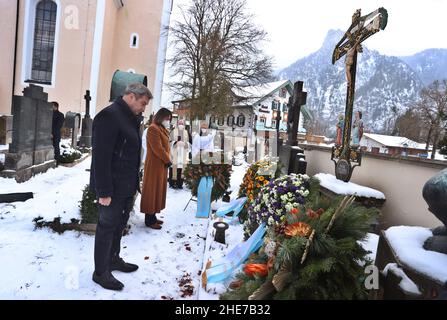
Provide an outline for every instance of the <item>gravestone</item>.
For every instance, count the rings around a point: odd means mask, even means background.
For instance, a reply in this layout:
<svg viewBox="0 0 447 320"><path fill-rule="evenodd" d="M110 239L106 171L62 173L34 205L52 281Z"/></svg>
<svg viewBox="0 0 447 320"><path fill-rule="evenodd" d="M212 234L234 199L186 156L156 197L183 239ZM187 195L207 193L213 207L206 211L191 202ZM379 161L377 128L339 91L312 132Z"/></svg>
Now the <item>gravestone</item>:
<svg viewBox="0 0 447 320"><path fill-rule="evenodd" d="M283 174L289 174L294 173L305 174L307 165L304 155L304 151L298 147L298 135L301 107L307 103L307 92L303 91L303 81L297 81L294 85L294 89L293 96L289 100L289 116L287 126L288 139L285 145L279 137L278 148L279 155L282 165Z"/></svg>
<svg viewBox="0 0 447 320"><path fill-rule="evenodd" d="M11 143L12 141L12 122L13 118L12 116L2 115L4 116L0 116L0 145L7 145Z"/></svg>
<svg viewBox="0 0 447 320"><path fill-rule="evenodd" d="M72 148L76 148L78 144L78 137L81 121L81 115L78 113L71 112L67 112L65 118L64 127L70 129L70 133L71 145Z"/></svg>
<svg viewBox="0 0 447 320"><path fill-rule="evenodd" d="M86 112L84 117L82 120L82 132L80 140L79 145L81 148L86 149L91 148L92 132L92 122L93 122L90 116L90 103L91 99L90 92L88 89L85 96L84 97L86 104Z"/></svg>
<svg viewBox="0 0 447 320"><path fill-rule="evenodd" d="M9 151L6 155L5 164L5 170L1 172L1 176L15 178L19 183L27 180L37 173L41 173L56 165L54 158L54 151L51 139L53 110L52 105L48 100L48 94L44 92L41 86L31 85L23 90L23 96L13 96L13 103L12 111L13 119L13 126L12 141L9 147Z"/></svg>

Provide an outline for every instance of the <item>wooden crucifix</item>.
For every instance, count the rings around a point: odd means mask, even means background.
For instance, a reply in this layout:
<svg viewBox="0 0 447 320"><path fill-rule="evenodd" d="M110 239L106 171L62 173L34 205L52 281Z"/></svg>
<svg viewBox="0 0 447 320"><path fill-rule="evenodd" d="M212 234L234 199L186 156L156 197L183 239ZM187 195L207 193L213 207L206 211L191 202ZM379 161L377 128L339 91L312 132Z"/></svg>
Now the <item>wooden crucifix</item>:
<svg viewBox="0 0 447 320"><path fill-rule="evenodd" d="M362 52L362 42L381 30L385 29L388 17L387 10L382 7L365 16L361 16L361 9L356 10L352 18L352 23L341 40L337 44L333 52L332 61L333 64L346 55L345 65L346 67L347 89L345 116L343 134L342 145L333 147L331 157L335 164L335 170L337 179L347 182L351 179L352 173L354 168L361 165L361 159L362 155L359 146L351 146L351 138L352 118L354 106L354 102L357 60L357 54Z"/></svg>
<svg viewBox="0 0 447 320"><path fill-rule="evenodd" d="M288 113L287 128L288 138L286 144L278 143L279 158L283 165L282 169L284 174L299 173L306 173L304 172L298 172L298 170L306 170L298 166L297 163L297 154L304 152L298 146L298 136L301 108L307 101L307 92L303 91L303 81L298 81L294 84L293 95L289 98L288 107ZM305 162L300 161L298 164L301 165Z"/></svg>
<svg viewBox="0 0 447 320"><path fill-rule="evenodd" d="M291 146L298 146L297 135L298 137L299 123L301 110L301 106L305 105L307 102L307 92L303 92L303 81L297 81L294 85L293 96L289 98L288 109L289 107L288 114L288 139L287 144Z"/></svg>

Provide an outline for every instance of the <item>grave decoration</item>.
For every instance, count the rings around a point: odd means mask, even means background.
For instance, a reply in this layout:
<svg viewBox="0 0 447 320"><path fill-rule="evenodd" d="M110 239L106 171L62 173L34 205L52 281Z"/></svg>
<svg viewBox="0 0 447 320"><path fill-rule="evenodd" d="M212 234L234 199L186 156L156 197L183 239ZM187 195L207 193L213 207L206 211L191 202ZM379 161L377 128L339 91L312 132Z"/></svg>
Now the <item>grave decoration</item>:
<svg viewBox="0 0 447 320"><path fill-rule="evenodd" d="M240 186L239 193L239 197L247 197L247 201L243 209L239 215L239 218L242 224L248 220L247 210L251 203L259 193L262 187L263 187L269 183L270 179L279 177L281 173L281 168L277 161L272 161L268 158L265 158L254 163L248 168L246 173L244 176L242 184Z"/></svg>
<svg viewBox="0 0 447 320"><path fill-rule="evenodd" d="M247 239L261 223L265 223L269 226L273 226L284 222L286 218L286 214L291 211L297 210L300 206L304 205L312 190L313 196L319 188L318 181L305 175L290 174L274 180L270 180L259 192L254 200L249 204L248 211L248 218L244 225L244 232Z"/></svg>
<svg viewBox="0 0 447 320"><path fill-rule="evenodd" d="M211 201L217 201L223 197L230 186L230 178L232 170L231 165L225 164L209 164L209 165L201 163L202 164L189 164L184 170L184 176L187 187L191 190L192 196L197 197L198 188L201 178L205 176L214 178L214 182L211 197Z"/></svg>
<svg viewBox="0 0 447 320"><path fill-rule="evenodd" d="M365 238L371 226L378 216L378 209L362 207L353 201L356 199L352 196L339 197L334 200L329 200L325 197L321 197L318 189L318 180L300 175L290 175L271 181L261 191L255 202L249 208L250 221L267 223L267 231L262 245L259 251L251 256L226 293L220 299L254 299L365 299L369 296L364 284L364 265L372 263L368 259L367 252L359 242Z"/></svg>

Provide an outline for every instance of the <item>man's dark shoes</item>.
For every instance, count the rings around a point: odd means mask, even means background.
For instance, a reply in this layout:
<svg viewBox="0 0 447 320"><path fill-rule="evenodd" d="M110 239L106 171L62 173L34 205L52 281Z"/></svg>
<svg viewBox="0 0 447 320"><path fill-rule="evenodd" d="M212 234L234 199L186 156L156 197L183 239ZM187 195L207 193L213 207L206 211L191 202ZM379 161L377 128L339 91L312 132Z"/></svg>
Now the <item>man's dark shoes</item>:
<svg viewBox="0 0 447 320"><path fill-rule="evenodd" d="M138 265L127 263L121 258L117 260L116 260L111 263L110 270L113 271L120 271L125 273L129 273L134 272L138 270Z"/></svg>
<svg viewBox="0 0 447 320"><path fill-rule="evenodd" d="M104 288L109 290L120 291L124 288L124 284L119 281L109 272L105 272L100 275L99 275L95 272L94 271L92 278L93 281L98 284Z"/></svg>

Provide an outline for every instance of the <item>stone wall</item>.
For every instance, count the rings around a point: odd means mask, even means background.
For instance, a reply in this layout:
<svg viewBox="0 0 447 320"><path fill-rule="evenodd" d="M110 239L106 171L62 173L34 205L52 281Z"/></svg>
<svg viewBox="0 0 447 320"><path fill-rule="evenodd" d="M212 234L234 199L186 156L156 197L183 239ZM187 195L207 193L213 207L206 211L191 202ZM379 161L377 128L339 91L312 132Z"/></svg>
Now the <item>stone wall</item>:
<svg viewBox="0 0 447 320"><path fill-rule="evenodd" d="M440 221L438 220L428 211L427 206L422 196L422 189L426 181L440 171L447 167L447 161L439 161L419 158L394 156L383 154L378 154L366 153L363 158L362 166L355 168L351 182L357 183L366 186L379 190L385 193L387 200L382 210L381 227L387 227L397 225L407 225L429 227L433 227L441 225ZM331 148L329 147L306 144L299 145L305 150L306 159L308 163L307 172L310 176L321 172L326 173L335 174L334 163L330 160L331 156Z"/></svg>

